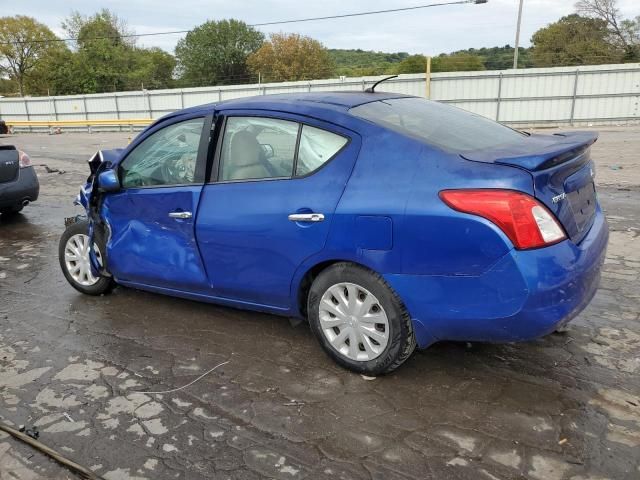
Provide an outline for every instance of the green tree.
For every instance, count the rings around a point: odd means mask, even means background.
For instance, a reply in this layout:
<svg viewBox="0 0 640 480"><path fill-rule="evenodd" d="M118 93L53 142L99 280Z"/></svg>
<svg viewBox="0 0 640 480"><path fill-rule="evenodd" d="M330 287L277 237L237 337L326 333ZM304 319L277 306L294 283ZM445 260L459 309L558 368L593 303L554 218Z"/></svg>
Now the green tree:
<svg viewBox="0 0 640 480"><path fill-rule="evenodd" d="M14 95L18 93L18 88L16 81L8 78L4 78L0 77L0 96L7 96Z"/></svg>
<svg viewBox="0 0 640 480"><path fill-rule="evenodd" d="M120 42L128 44L130 46L135 46L136 40L134 33L128 26L127 22L108 9L105 8L89 16L84 15L77 11L73 11L70 15L63 20L61 25L67 34L69 38L77 39L83 36L83 32L86 32L86 25L99 20L108 24L118 38ZM79 42L76 40L74 45L78 46ZM94 37L101 36L95 33Z"/></svg>
<svg viewBox="0 0 640 480"><path fill-rule="evenodd" d="M391 74L395 73L400 62L410 55L405 52L388 53L382 52L366 51L359 49L328 49L330 60L335 67L335 72L337 75L354 76L363 76L384 74L386 73Z"/></svg>
<svg viewBox="0 0 640 480"><path fill-rule="evenodd" d="M35 69L39 61L46 57L52 51L61 47L60 43L55 41L58 37L46 26L30 17L18 15L13 17L0 17L0 74L5 74L16 81L20 95L25 96L25 84L29 76Z"/></svg>
<svg viewBox="0 0 640 480"><path fill-rule="evenodd" d="M176 67L176 59L170 54L159 48L156 47L148 49L135 49L134 54L134 62L136 67L130 79L130 83L137 85L143 85L148 89L155 89L170 88L174 86L175 82L173 77L173 73Z"/></svg>
<svg viewBox="0 0 640 480"><path fill-rule="evenodd" d="M431 59L431 72L468 71L485 70L482 56L461 52L457 52L450 54L442 54ZM396 68L395 73L401 74L406 73L424 73L426 69L427 58L423 55L413 55L404 59Z"/></svg>
<svg viewBox="0 0 640 480"><path fill-rule="evenodd" d="M265 42L259 50L249 56L247 63L254 76L260 75L264 81L290 81L326 78L333 74L334 68L326 48L317 40L297 34L274 33L270 35L269 41Z"/></svg>
<svg viewBox="0 0 640 480"><path fill-rule="evenodd" d="M469 54L470 53L455 53L447 55L443 54L432 59L432 72L439 72L470 71L476 71L485 70L483 59L481 56Z"/></svg>
<svg viewBox="0 0 640 480"><path fill-rule="evenodd" d="M622 19L621 13L617 7L617 0L580 0L575 5L577 13L587 17L599 19L605 22L610 35L607 42L624 51L623 61L640 61L640 15L633 19Z"/></svg>
<svg viewBox="0 0 640 480"><path fill-rule="evenodd" d="M182 39L178 43L175 50L175 54L178 64L177 68L181 83L188 86L200 86L222 84L243 83L248 80L247 57L260 48L264 40L263 34L243 22L233 19L218 21L209 21L193 29Z"/></svg>
<svg viewBox="0 0 640 480"><path fill-rule="evenodd" d="M622 60L623 52L608 42L609 32L606 22L600 19L583 17L576 14L572 14L535 32L531 40L533 45L532 50L532 55L535 66L542 67L618 63Z"/></svg>
<svg viewBox="0 0 640 480"><path fill-rule="evenodd" d="M468 54L473 56L480 57L485 69L490 70L502 70L512 68L514 52L515 48L508 45L500 47L493 47L471 48L454 52L448 55L464 54ZM518 62L519 66L525 68L534 66L530 57L530 48L519 47L519 53Z"/></svg>
<svg viewBox="0 0 640 480"><path fill-rule="evenodd" d="M157 48L146 49L136 47L133 33L124 21L106 8L90 16L85 16L76 12L71 14L62 24L69 37L76 39L74 44L75 50L72 54L62 54L52 57L49 62L43 63L43 77L48 91L53 94L95 93L146 88L167 88L174 85L173 73L175 68L175 60L172 55Z"/></svg>
<svg viewBox="0 0 640 480"><path fill-rule="evenodd" d="M77 65L80 69L77 73L83 79L81 83L87 89L86 93L93 93L124 90L128 85L128 77L135 69L134 50L130 42L125 40L127 32L117 16L105 9L89 17L82 17L76 14L72 15L74 26L70 27L71 19L63 24L70 35L77 30L76 38L79 61Z"/></svg>
<svg viewBox="0 0 640 480"><path fill-rule="evenodd" d="M423 55L411 55L402 60L398 65L395 70L395 74L426 73L427 58Z"/></svg>
<svg viewBox="0 0 640 480"><path fill-rule="evenodd" d="M58 95L78 93L83 90L76 85L82 79L77 76L78 69L76 55L67 48L62 48L49 53L46 57L39 60L33 71L25 81L25 89L32 95Z"/></svg>

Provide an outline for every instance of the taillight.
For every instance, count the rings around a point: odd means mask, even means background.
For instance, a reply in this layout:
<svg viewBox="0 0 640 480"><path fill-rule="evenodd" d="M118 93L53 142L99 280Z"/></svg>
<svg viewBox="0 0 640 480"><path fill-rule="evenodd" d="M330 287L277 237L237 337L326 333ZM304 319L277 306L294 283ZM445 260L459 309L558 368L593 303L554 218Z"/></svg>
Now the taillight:
<svg viewBox="0 0 640 480"><path fill-rule="evenodd" d="M480 216L496 224L509 238L517 249L528 249L546 246L564 240L566 236L562 228L551 213L539 202L534 198L524 193L510 190L484 189L463 189L461 190L445 190L440 192L440 198L450 207L459 211Z"/></svg>
<svg viewBox="0 0 640 480"><path fill-rule="evenodd" d="M18 151L19 157L19 164L20 168L23 168L31 166L31 162L30 158L26 153L22 151Z"/></svg>

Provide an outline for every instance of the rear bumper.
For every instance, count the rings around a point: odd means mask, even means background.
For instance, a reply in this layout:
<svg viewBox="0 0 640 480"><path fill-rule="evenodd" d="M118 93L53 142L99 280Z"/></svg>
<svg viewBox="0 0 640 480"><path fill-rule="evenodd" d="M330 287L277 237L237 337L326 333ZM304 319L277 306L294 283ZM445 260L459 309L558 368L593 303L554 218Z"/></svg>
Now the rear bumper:
<svg viewBox="0 0 640 480"><path fill-rule="evenodd" d="M0 208L14 207L22 204L26 199L30 202L36 201L39 195L39 184L37 176L33 167L26 167L19 170L18 178L12 182L0 183Z"/></svg>
<svg viewBox="0 0 640 480"><path fill-rule="evenodd" d="M479 276L384 275L387 281L401 297L413 319L418 344L423 347L440 340L503 342L526 341L546 335L569 321L584 309L594 296L599 284L600 272L605 257L608 238L608 227L602 211L598 208L594 222L589 232L578 246L569 240L548 247L526 251L512 250L498 261L491 269Z"/></svg>

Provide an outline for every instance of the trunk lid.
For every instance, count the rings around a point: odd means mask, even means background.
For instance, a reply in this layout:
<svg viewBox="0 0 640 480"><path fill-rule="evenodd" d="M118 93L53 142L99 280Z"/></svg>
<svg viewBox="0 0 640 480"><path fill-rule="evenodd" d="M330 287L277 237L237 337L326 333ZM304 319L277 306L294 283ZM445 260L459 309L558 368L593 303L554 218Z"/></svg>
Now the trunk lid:
<svg viewBox="0 0 640 480"><path fill-rule="evenodd" d="M597 134L592 132L571 132L551 135L531 135L519 143L478 152L464 153L463 157L470 160L514 166L528 171L533 179L535 197L543 203L558 219L573 242L580 243L592 225L595 216L597 200L594 182L595 170L591 156L590 147L597 139Z"/></svg>
<svg viewBox="0 0 640 480"><path fill-rule="evenodd" d="M19 170L19 155L17 150L12 146L0 146L0 183L5 183L13 181L17 178Z"/></svg>

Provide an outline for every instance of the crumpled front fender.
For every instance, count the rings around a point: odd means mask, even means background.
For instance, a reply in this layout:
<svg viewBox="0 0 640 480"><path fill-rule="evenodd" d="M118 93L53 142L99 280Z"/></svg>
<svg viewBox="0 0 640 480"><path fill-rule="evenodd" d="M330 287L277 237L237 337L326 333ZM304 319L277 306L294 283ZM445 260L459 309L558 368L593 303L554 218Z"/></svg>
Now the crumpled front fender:
<svg viewBox="0 0 640 480"><path fill-rule="evenodd" d="M97 152L90 158L88 162L90 170L90 174L85 185L81 187L80 191L73 204L82 206L86 211L88 223L89 251L89 255L92 273L95 276L110 276L107 265L106 242L109 231L104 221L100 216L101 199L102 195L96 187L96 181L100 173L108 168L112 168L113 164L118 158L122 151L121 149L116 149L112 150L102 150ZM98 261L95 253L94 245L97 241L102 251L102 266Z"/></svg>

